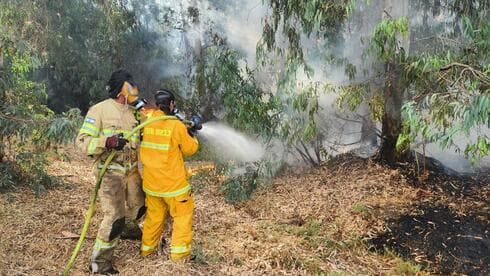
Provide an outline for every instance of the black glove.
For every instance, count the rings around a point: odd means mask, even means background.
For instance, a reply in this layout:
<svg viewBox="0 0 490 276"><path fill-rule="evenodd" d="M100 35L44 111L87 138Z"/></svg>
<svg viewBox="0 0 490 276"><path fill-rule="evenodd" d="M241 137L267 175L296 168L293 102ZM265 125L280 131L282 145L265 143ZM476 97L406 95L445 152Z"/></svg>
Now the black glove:
<svg viewBox="0 0 490 276"><path fill-rule="evenodd" d="M111 149L122 150L125 145L128 141L128 140L123 138L123 134L119 134L108 137L106 140L105 147L110 150L112 150Z"/></svg>
<svg viewBox="0 0 490 276"><path fill-rule="evenodd" d="M193 116L192 116L191 120L192 124L191 128L195 129L196 130L201 130L202 128L202 119L199 115L195 115Z"/></svg>
<svg viewBox="0 0 490 276"><path fill-rule="evenodd" d="M202 118L198 115L194 115L191 119L191 125L188 129L188 132L190 136L194 137L197 135L197 131L201 129L202 129Z"/></svg>

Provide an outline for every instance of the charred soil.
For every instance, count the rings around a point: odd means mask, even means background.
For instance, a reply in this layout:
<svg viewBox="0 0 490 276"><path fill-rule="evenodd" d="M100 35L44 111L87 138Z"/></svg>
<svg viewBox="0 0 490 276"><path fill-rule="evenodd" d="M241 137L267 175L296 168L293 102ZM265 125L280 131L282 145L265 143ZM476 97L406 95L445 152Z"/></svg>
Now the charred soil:
<svg viewBox="0 0 490 276"><path fill-rule="evenodd" d="M418 167L415 158L405 163L397 163L394 167L400 170L407 180L407 184L418 189L419 200L415 201L407 207L406 211L386 219L386 230L368 241L377 252L383 252L388 249L394 251L404 258L411 259L421 264L425 267L432 267L434 272L446 275L454 272L472 275L488 274L490 270L490 189L489 170L481 170L472 175L460 174L445 167L435 159L425 157L426 167L422 168ZM418 160L424 160L420 155Z"/></svg>

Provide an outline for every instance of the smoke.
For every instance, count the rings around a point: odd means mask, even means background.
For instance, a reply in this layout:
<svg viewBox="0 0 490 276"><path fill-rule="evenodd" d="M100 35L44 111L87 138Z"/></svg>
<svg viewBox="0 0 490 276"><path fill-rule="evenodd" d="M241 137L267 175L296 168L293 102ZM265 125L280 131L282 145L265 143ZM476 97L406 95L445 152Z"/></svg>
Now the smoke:
<svg viewBox="0 0 490 276"><path fill-rule="evenodd" d="M230 43L235 47L242 50L245 54L247 62L250 66L255 66L255 52L256 46L261 37L262 31L262 20L267 12L267 8L262 5L263 0L252 0L248 1L243 1L238 5L236 5L230 15L223 23L225 23L225 30Z"/></svg>
<svg viewBox="0 0 490 276"><path fill-rule="evenodd" d="M427 144L425 150L427 156L435 158L440 161L446 166L460 173L470 173L481 168L490 168L490 155L478 161L476 164L472 164L469 160L464 157L463 153L467 144L472 143L476 143L477 135L483 135L490 136L490 128L483 126L471 130L468 137L460 135L455 138L454 145L447 150L442 150L437 143L433 143ZM419 146L415 149L420 152L424 152L422 146ZM455 151L457 148L458 152Z"/></svg>
<svg viewBox="0 0 490 276"><path fill-rule="evenodd" d="M443 39L449 36L454 43L458 43L465 38L461 35L463 27L455 14L446 7L434 4L429 10L422 0L411 2L409 13L410 23L411 30L415 30L410 33L410 54L424 53L428 52L433 53L437 51L446 53L447 49L436 39ZM483 135L490 136L490 129L486 125L481 125L471 130L468 136L464 135L458 135L454 140L455 145L447 149L442 149L438 144L434 143L426 145L425 152L428 156L435 158L448 167L460 173L470 173L480 168L490 168L490 156L485 157L476 164L472 165L470 161L464 157L464 149L469 143L475 144L478 135ZM422 146L418 146L414 148L419 152L423 152Z"/></svg>
<svg viewBox="0 0 490 276"><path fill-rule="evenodd" d="M249 65L255 65L255 52L256 46L261 37L262 27L261 21L268 9L262 4L262 0L254 0L246 1L242 0L240 1L233 1L233 3L221 3L221 1L199 1L197 6L200 12L200 18L199 23L196 27L194 36L198 36L200 41L204 42L203 32L205 32L207 27L212 26L215 32L219 33L226 38L231 47L242 52L246 60Z"/></svg>
<svg viewBox="0 0 490 276"><path fill-rule="evenodd" d="M333 43L327 39L303 36L301 40L306 61L315 71L314 76L308 76L300 70L297 75L298 86L315 83L341 85L364 82L377 76L383 69L373 56L366 53L376 26L384 18L397 18L409 15L411 27L410 39L403 40L402 45L407 52L415 53L424 49L421 38L434 35L435 30L449 31L455 25L451 23L452 18L443 12L427 17L426 11L421 10L423 5L417 4L413 1L377 0L379 1L357 1L356 7L344 26L338 42ZM242 52L244 59L240 64L254 67L256 58L255 48L262 35L262 20L268 13L268 7L260 0L217 1L213 0L202 1L188 0L183 1L157 0L161 8L173 10L170 18L174 25L163 28L158 24L154 25L162 35L162 43L168 44L169 54L172 58L164 61L166 63L159 72L164 77L184 76L184 89L195 71L195 60L210 41L209 30L225 38L231 47ZM334 92L319 96L320 111L317 119L319 128L325 131L325 146L332 149L331 154L340 153L363 145L363 136L373 137L367 143L370 147L377 144L376 134L380 128L379 123L373 122L370 118L368 106L362 104L356 112L341 112L334 106L337 96ZM256 145L243 153L236 140L248 146L247 137L238 138L232 129L210 123L202 132L204 136L213 137L207 140L221 140L231 143L231 148L226 148L226 144L214 145L224 154L242 160L255 160L259 156L263 156L264 148ZM277 82L284 70L284 64L275 64L258 72L256 77L263 89L279 93ZM334 64L328 60L329 53L333 53L339 59L344 59L356 67L357 73L353 79L349 79L345 72L345 64ZM441 151L429 144L430 153L448 165L450 160L455 160L453 152ZM198 17L189 16L190 7L198 10ZM229 139L217 132L218 129L238 139ZM279 33L277 40L280 45L284 39Z"/></svg>
<svg viewBox="0 0 490 276"><path fill-rule="evenodd" d="M174 31L183 35L189 46L197 50L196 47L201 47L206 40L206 32L211 28L216 32L225 37L233 48L241 51L249 64L254 64L255 60L255 51L256 45L261 37L262 27L261 21L268 9L262 4L262 0L216 1L198 1L188 0L184 1L164 0L157 1L161 9L170 9L174 11L171 19L180 23L174 25ZM198 12L193 16L189 16L189 9L194 9ZM182 48L186 43L180 43L178 48Z"/></svg>
<svg viewBox="0 0 490 276"><path fill-rule="evenodd" d="M337 87L350 84L361 83L374 78L380 69L373 57L367 54L368 49L374 28L383 18L383 12L385 7L381 1L372 1L368 3L364 1L357 1L356 7L352 14L343 26L335 42L330 38L302 38L302 43L304 47L306 63L314 69L315 73L313 77L309 78L304 74L299 74L299 79L306 83L317 82L323 84L328 83ZM372 152L377 143L376 132L379 127L371 120L368 106L364 103L354 112L338 109L336 105L337 93L328 92L320 95L319 100L320 111L316 120L319 129L323 132L324 138L323 144L329 153L333 155L346 152L359 147L369 147L368 151ZM352 80L346 73L347 65L355 67L357 72ZM371 138L364 142L363 135ZM333 55L335 60L330 59Z"/></svg>

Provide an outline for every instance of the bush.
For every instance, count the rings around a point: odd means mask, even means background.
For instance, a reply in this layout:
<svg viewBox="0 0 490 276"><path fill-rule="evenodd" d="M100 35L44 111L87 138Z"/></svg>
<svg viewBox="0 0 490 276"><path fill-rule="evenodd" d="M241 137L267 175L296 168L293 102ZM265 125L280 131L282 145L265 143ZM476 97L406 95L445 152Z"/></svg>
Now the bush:
<svg viewBox="0 0 490 276"><path fill-rule="evenodd" d="M6 161L0 163L0 191L2 192L16 190L19 186L24 185L33 189L38 194L45 192L46 188L52 187L60 183L58 178L49 175L47 171L48 161L45 154L37 154L27 151L17 155L16 161Z"/></svg>
<svg viewBox="0 0 490 276"><path fill-rule="evenodd" d="M16 188L16 183L18 183L20 179L20 177L18 171L18 169L13 162L1 162L0 165L0 191L3 191Z"/></svg>
<svg viewBox="0 0 490 276"><path fill-rule="evenodd" d="M27 186L31 188L38 194L45 192L47 188L52 187L60 183L58 178L52 176L48 174L47 169L49 164L46 153L34 153L30 151L26 151L17 155L16 163L20 171L20 181L16 184L22 184Z"/></svg>
<svg viewBox="0 0 490 276"><path fill-rule="evenodd" d="M231 176L224 183L220 190L224 194L226 203L234 203L247 200L251 197L251 195L258 185L258 177L259 175L257 167L251 164L247 164L244 168L235 168L231 165L229 168ZM244 170L244 172L240 172L237 176L232 174L238 170ZM235 171L231 171L232 168Z"/></svg>

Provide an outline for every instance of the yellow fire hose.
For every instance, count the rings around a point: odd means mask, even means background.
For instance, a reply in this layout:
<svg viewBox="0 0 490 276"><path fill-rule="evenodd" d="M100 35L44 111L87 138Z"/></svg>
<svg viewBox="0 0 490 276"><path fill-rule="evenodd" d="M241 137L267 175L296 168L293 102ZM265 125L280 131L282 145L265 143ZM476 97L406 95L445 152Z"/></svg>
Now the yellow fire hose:
<svg viewBox="0 0 490 276"><path fill-rule="evenodd" d="M68 274L80 250L84 240L92 217L94 213L96 202L97 195L104 175L106 171L108 166L111 162L115 155L117 151L116 150L112 150L109 155L99 173L95 187L91 195L87 212L86 212L84 224L79 238L77 243L67 264L62 274L64 276ZM130 132L123 137L128 140L129 138L141 129L147 125L157 121L170 120L179 120L174 116L161 116L149 119L137 126ZM184 123L188 123L186 120Z"/></svg>

